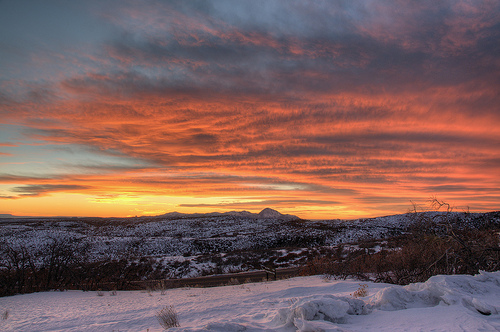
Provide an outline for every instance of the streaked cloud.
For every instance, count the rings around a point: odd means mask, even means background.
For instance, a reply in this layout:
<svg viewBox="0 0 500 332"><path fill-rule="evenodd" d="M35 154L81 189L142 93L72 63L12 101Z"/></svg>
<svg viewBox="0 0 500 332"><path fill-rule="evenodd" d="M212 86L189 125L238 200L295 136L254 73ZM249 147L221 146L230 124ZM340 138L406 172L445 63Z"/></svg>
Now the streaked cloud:
<svg viewBox="0 0 500 332"><path fill-rule="evenodd" d="M76 185L62 185L64 184L58 185L44 184L42 185L27 185L16 187L10 190L15 193L19 194L20 197L25 196L38 196L49 193L54 192L58 192L62 191L67 192L78 191L88 189L84 186Z"/></svg>
<svg viewBox="0 0 500 332"><path fill-rule="evenodd" d="M66 4L58 9L76 17L73 29L97 22L86 34L65 32L60 44L54 34L43 47L28 40L17 22L0 42L5 56L0 65L8 70L0 85L0 114L5 134L0 134L2 164L0 196L6 198L71 193L100 196L107 195L220 198L217 202L183 202L181 208L238 208L259 208L268 203L288 213L306 213L305 217L350 217L405 212L411 202L437 195L456 204L484 210L497 209L500 202L499 147L500 99L500 4L495 1L379 2L321 1L306 4L301 1L199 1L89 2L84 5ZM20 9L11 3L0 3L7 12ZM21 69L13 49L27 59ZM31 11L24 19L37 15Z"/></svg>

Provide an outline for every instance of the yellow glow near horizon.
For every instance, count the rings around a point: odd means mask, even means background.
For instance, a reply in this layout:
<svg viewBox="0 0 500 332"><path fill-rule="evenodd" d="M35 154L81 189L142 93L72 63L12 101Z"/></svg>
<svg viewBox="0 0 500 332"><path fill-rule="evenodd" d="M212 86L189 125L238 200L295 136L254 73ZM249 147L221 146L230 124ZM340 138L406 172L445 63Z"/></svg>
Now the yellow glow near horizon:
<svg viewBox="0 0 500 332"><path fill-rule="evenodd" d="M110 197L76 194L53 194L49 196L10 200L2 208L4 212L19 216L32 216L47 217L56 216L79 217L116 217L153 216L175 211L182 213L202 213L236 211L246 210L255 213L259 212L265 207L258 205L252 208L252 204L259 203L259 200L251 199L233 199L225 197L212 197L204 198L179 196L175 197L155 196L149 196L133 197L122 195ZM269 207L276 209L282 213L294 214L304 219L350 219L369 216L377 216L377 213L364 210L353 210L346 206L312 207L298 205L294 207L283 208ZM232 204L243 205L243 208L232 207L226 208L223 204ZM202 205L198 207L183 207L182 204L195 205ZM60 211L55 215L53 211ZM386 211L387 215L392 211ZM402 213L407 211L403 208Z"/></svg>
<svg viewBox="0 0 500 332"><path fill-rule="evenodd" d="M240 203L245 200L235 200L225 197L213 197L203 198L180 196L175 197L157 196L146 196L136 197L123 195L109 196L100 196L76 194L56 194L40 197L28 197L21 199L15 199L1 202L6 204L2 205L2 209L7 213L19 216L33 216L48 217L52 216L99 217L127 217L153 215L158 215L170 212L193 213L207 213L217 211L225 212L235 209L219 208L213 207L218 204L234 201ZM181 204L205 204L210 205L207 207L182 207ZM260 208L252 209L252 212L259 212ZM57 215L52 211L60 211ZM250 204L251 200L246 200Z"/></svg>

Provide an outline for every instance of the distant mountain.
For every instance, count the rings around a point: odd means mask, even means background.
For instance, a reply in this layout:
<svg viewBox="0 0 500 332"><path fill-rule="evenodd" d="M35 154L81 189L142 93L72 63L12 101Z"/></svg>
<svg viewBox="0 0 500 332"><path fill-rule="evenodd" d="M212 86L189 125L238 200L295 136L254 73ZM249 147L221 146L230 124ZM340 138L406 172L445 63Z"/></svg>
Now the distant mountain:
<svg viewBox="0 0 500 332"><path fill-rule="evenodd" d="M0 214L0 218L17 218L17 217L11 214Z"/></svg>
<svg viewBox="0 0 500 332"><path fill-rule="evenodd" d="M265 208L258 214L259 218L266 219L277 219L282 218L286 215L284 215L277 211L269 208Z"/></svg>
<svg viewBox="0 0 500 332"><path fill-rule="evenodd" d="M0 214L0 219L17 219L28 218L32 218L34 217L28 216L17 216L10 214Z"/></svg>
<svg viewBox="0 0 500 332"><path fill-rule="evenodd" d="M75 219L73 218L78 218L80 217L68 216L18 216L10 214L0 214L0 219L45 219L55 219L70 218Z"/></svg>
<svg viewBox="0 0 500 332"><path fill-rule="evenodd" d="M223 213L219 212L205 213L206 214L200 213L188 214L176 212L172 212L160 215L158 217L164 217L169 219L184 218L197 218L208 217L231 216L240 217L254 219L269 219L292 220L297 220L301 218L293 215L287 214L283 214L277 211L270 208L266 208L257 214L258 213L252 213L248 211L232 211Z"/></svg>

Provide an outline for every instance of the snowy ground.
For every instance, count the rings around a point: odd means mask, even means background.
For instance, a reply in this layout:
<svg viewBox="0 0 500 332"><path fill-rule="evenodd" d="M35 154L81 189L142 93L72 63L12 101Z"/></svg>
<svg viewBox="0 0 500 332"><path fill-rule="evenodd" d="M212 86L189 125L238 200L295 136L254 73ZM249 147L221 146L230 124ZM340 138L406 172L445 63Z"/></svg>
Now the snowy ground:
<svg viewBox="0 0 500 332"><path fill-rule="evenodd" d="M411 213L367 219L347 220L323 220L311 221L274 218L280 213L275 211L266 217L246 212L233 212L229 214L184 215L173 213L155 217L121 218L0 218L0 266L16 265L7 254L2 254L1 246L17 252L39 268L53 259L47 256L54 251L49 248L57 242L62 249L73 253L73 261L93 263L99 261L102 275L109 277L102 268L106 263L124 260L130 265L144 259L142 266L148 265L151 269L142 269L142 275L135 275L133 280L189 277L260 269L263 264L278 267L304 266L308 259L318 255L318 250L329 249L343 243L346 249L360 247L345 245L362 241L365 249L370 242L374 251L381 249L382 240L403 234L416 222L431 219L435 222L452 222L457 228L466 227L474 229L500 229L500 213L452 213L448 214L437 212ZM130 275L124 274L118 277L130 279ZM128 270L124 266L122 273ZM101 282L110 280L95 280Z"/></svg>
<svg viewBox="0 0 500 332"><path fill-rule="evenodd" d="M474 276L434 276L424 283L413 284L405 287L385 284L367 283L368 296L357 298L353 296L359 287L359 281L348 281L326 280L320 277L302 277L273 282L247 284L213 288L191 288L167 290L164 295L159 292L122 291L113 296L106 291L102 297L95 292L68 291L64 292L47 292L0 298L0 331L163 331L154 315L167 305L173 305L178 313L181 327L169 329L172 331L378 331L500 331L500 272L484 273Z"/></svg>

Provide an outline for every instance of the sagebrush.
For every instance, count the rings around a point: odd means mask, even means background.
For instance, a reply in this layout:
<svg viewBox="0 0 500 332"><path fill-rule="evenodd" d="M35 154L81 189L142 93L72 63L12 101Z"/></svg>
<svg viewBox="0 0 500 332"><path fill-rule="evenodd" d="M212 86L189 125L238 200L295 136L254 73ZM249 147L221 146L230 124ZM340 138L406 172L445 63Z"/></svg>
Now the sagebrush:
<svg viewBox="0 0 500 332"><path fill-rule="evenodd" d="M178 316L174 306L170 305L163 307L163 309L159 312L158 312L156 316L161 326L166 330L173 327L178 327L180 326Z"/></svg>
<svg viewBox="0 0 500 332"><path fill-rule="evenodd" d="M351 295L356 298L361 297L366 297L368 294L368 285L366 284L359 284L359 288Z"/></svg>

